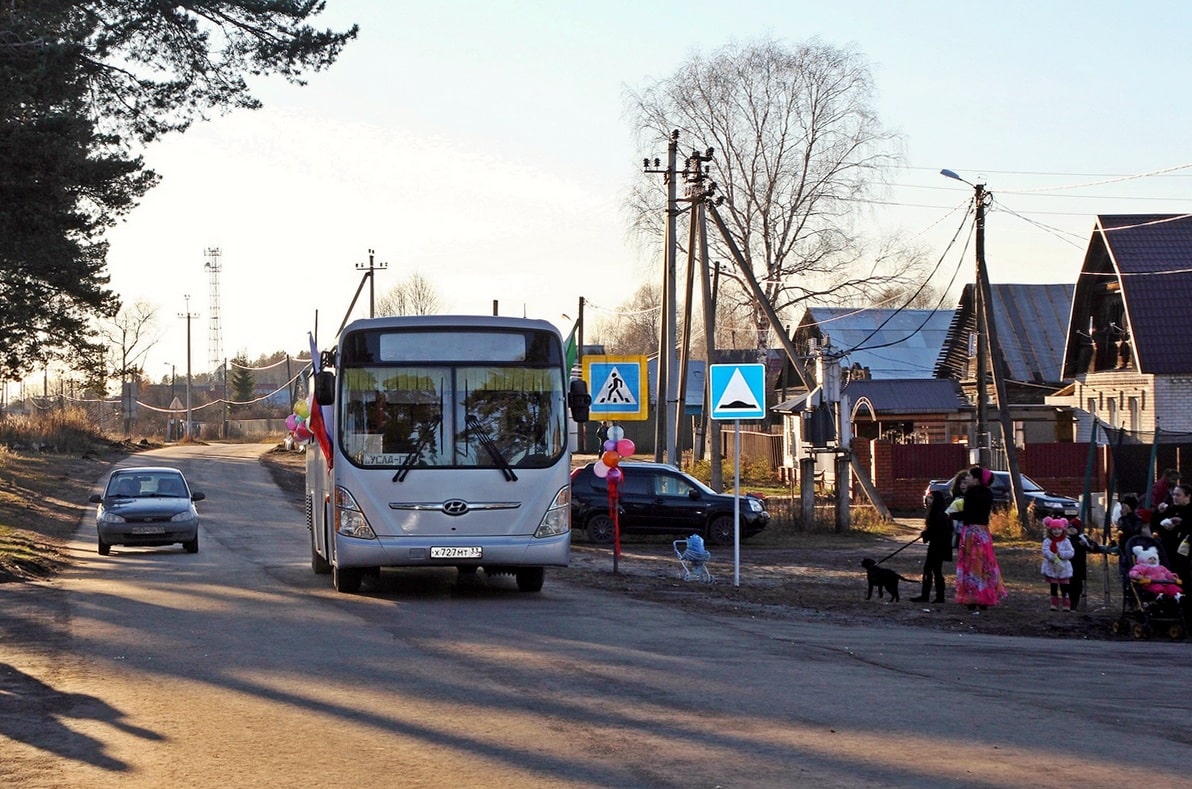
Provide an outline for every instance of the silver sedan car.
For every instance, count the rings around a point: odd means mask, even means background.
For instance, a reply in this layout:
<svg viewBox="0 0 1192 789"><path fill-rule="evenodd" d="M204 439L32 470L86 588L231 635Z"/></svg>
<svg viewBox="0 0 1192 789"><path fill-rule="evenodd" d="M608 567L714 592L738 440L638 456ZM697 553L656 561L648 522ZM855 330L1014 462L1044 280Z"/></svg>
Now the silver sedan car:
<svg viewBox="0 0 1192 789"><path fill-rule="evenodd" d="M97 504L96 521L99 554L108 556L112 545L141 546L159 546L181 543L187 553L197 553L199 520L195 503L206 498L202 492L192 491L180 470L168 467L128 467L113 470L103 494L91 494L89 501Z"/></svg>

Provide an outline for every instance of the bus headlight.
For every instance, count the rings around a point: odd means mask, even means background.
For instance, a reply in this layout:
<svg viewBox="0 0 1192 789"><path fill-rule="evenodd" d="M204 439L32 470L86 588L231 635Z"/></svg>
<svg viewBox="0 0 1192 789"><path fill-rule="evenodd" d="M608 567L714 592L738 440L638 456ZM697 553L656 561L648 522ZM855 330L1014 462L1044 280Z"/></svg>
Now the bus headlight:
<svg viewBox="0 0 1192 789"><path fill-rule="evenodd" d="M556 536L568 533L571 527L570 520L570 513L571 496L570 486L565 486L558 491L551 505L544 515L534 534L535 538L542 538Z"/></svg>
<svg viewBox="0 0 1192 789"><path fill-rule="evenodd" d="M335 499L335 530L342 535L362 539L375 539L376 536L365 516L350 493L342 487L337 487Z"/></svg>

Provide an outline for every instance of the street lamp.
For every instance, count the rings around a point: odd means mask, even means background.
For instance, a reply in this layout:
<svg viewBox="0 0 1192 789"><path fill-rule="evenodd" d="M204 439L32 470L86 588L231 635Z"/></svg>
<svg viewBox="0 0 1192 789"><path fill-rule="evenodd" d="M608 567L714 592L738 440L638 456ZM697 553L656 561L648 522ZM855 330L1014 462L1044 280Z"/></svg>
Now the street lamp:
<svg viewBox="0 0 1192 789"><path fill-rule="evenodd" d="M987 390L988 348L987 337L987 312L988 306L985 302L987 276L985 268L984 239L985 228L984 213L988 196L983 183L973 184L949 169L941 169L940 174L948 178L959 181L973 187L976 210L976 281L974 289L974 310L976 318L976 347L977 431L976 440L978 456L977 463L987 469L990 461L991 441L988 427Z"/></svg>

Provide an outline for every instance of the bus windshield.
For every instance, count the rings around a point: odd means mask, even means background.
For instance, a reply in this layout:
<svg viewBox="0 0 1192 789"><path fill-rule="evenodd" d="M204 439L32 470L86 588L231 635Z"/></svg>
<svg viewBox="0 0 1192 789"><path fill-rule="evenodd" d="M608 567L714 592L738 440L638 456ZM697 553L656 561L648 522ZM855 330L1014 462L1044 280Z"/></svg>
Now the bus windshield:
<svg viewBox="0 0 1192 789"><path fill-rule="evenodd" d="M566 448L565 392L557 341L544 344L538 332L514 332L494 343L492 333L471 335L466 332L419 332L387 330L344 344L340 379L341 395L337 400L341 445L346 458L361 467L434 468L545 468L556 464Z"/></svg>

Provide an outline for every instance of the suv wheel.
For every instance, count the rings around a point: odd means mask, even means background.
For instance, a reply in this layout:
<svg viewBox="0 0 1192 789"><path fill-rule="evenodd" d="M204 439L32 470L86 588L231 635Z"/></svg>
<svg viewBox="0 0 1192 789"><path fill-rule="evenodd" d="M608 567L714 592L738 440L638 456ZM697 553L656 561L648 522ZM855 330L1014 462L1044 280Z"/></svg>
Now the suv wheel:
<svg viewBox="0 0 1192 789"><path fill-rule="evenodd" d="M595 543L602 544L608 544L613 542L614 538L614 525L611 518L607 514L599 513L589 518L586 525L586 529L589 540Z"/></svg>
<svg viewBox="0 0 1192 789"><path fill-rule="evenodd" d="M715 545L731 545L734 541L734 525L733 518L725 515L714 517L707 529L706 537L708 541Z"/></svg>

